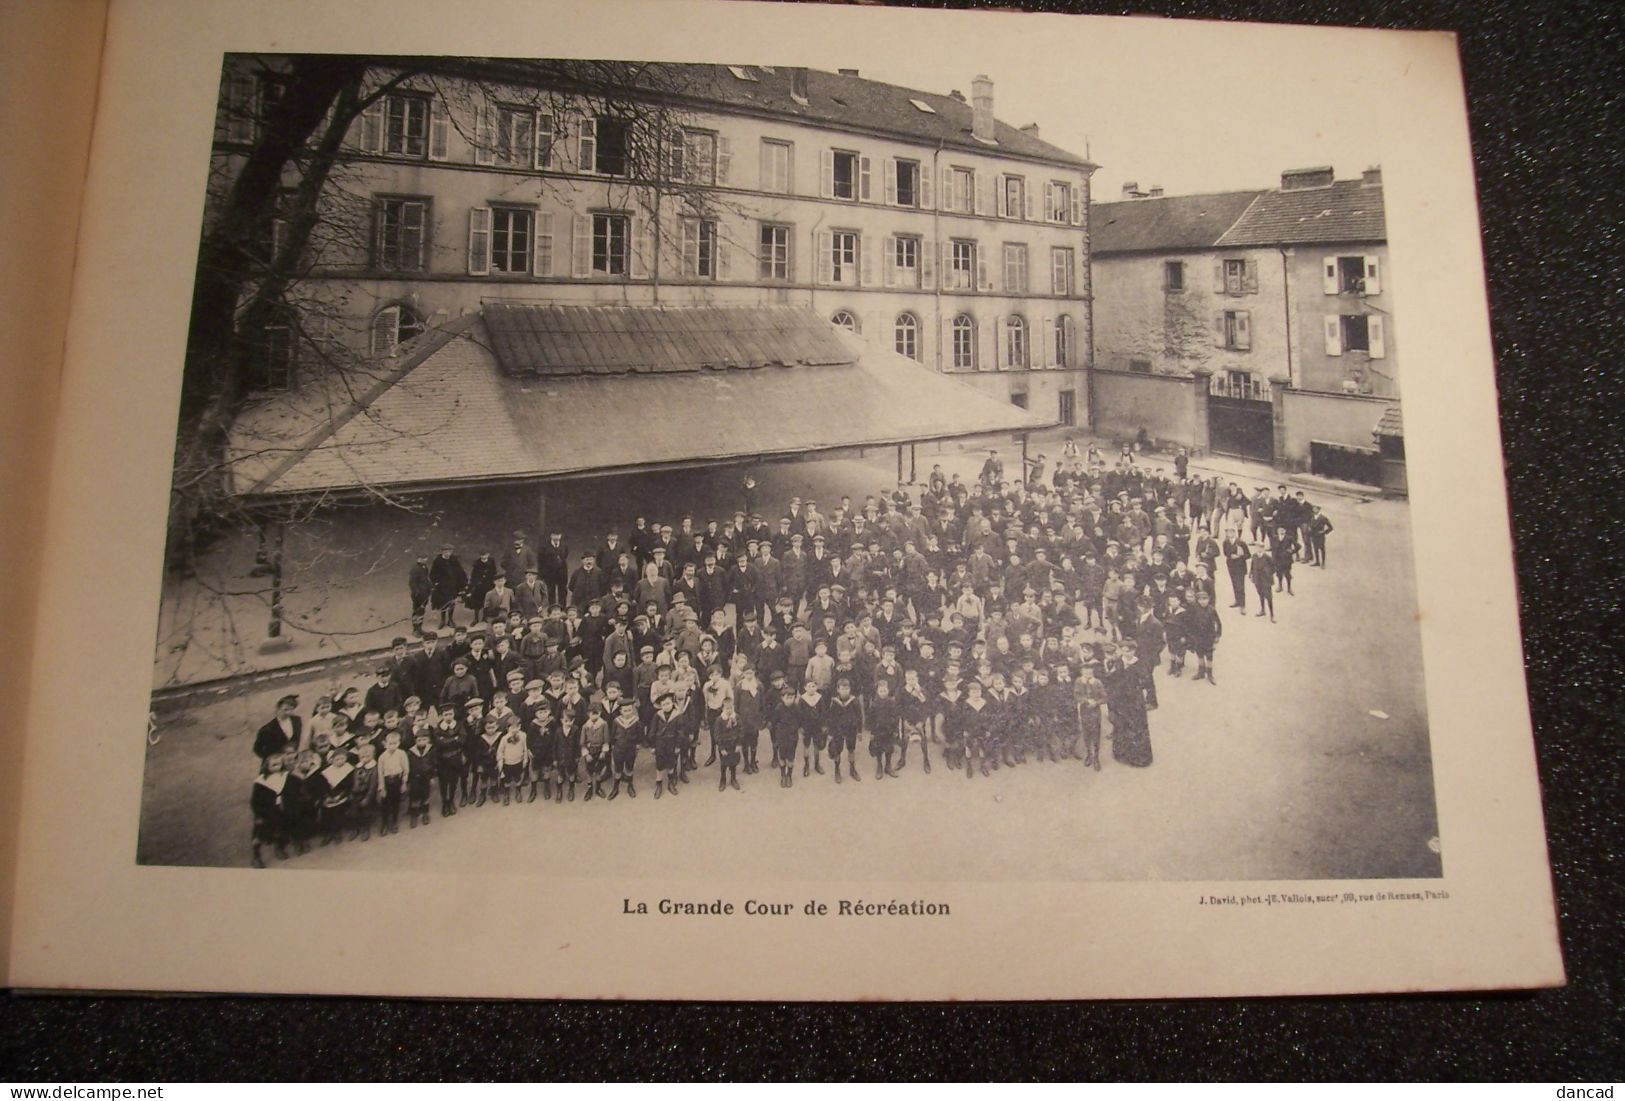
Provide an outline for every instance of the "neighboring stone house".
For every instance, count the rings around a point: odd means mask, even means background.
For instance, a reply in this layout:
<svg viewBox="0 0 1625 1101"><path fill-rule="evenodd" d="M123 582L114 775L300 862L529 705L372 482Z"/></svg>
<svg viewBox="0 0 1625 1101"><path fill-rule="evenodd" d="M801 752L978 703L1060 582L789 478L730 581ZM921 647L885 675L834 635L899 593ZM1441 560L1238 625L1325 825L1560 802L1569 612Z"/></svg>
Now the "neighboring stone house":
<svg viewBox="0 0 1625 1101"><path fill-rule="evenodd" d="M1185 375L1202 368L1213 375L1215 391L1242 394L1267 392L1271 379L1284 379L1297 390L1398 397L1398 373L1380 169L1370 169L1358 180L1335 180L1331 167L1284 171L1280 189L1187 196L1148 196L1096 204L1091 215L1096 327L1095 364L1106 370Z"/></svg>

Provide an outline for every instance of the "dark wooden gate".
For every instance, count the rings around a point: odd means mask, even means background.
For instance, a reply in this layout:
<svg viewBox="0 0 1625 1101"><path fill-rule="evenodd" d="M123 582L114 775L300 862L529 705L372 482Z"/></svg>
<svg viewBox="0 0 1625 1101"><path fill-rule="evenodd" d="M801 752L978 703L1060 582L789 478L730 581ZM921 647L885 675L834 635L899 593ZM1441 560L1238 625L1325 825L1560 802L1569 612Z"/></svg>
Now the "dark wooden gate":
<svg viewBox="0 0 1625 1101"><path fill-rule="evenodd" d="M1255 384L1248 382L1222 381L1215 376L1209 398L1209 417L1210 449L1215 453L1274 464L1274 449L1273 408L1267 384Z"/></svg>

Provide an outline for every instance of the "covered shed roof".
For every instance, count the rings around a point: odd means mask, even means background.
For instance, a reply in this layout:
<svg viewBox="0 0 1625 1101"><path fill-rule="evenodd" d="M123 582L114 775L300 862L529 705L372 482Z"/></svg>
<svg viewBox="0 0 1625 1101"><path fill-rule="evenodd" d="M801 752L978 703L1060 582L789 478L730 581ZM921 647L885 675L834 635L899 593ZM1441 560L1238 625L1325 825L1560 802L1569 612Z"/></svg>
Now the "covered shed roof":
<svg viewBox="0 0 1625 1101"><path fill-rule="evenodd" d="M1261 193L1257 191L1235 192L1135 199L1093 204L1090 213L1091 253L1096 256L1117 253L1212 248Z"/></svg>
<svg viewBox="0 0 1625 1101"><path fill-rule="evenodd" d="M1401 408L1397 403L1386 408L1372 433L1377 437L1404 437Z"/></svg>
<svg viewBox="0 0 1625 1101"><path fill-rule="evenodd" d="M840 330L799 307L568 307L492 305L420 340L398 365L364 384L335 379L265 400L240 416L230 434L233 492L244 497L354 495L369 489L423 490L792 455L1041 428L1051 422ZM764 343L769 327L786 334L778 355ZM684 331L709 335L685 346L674 335ZM738 328L717 325L733 317Z"/></svg>

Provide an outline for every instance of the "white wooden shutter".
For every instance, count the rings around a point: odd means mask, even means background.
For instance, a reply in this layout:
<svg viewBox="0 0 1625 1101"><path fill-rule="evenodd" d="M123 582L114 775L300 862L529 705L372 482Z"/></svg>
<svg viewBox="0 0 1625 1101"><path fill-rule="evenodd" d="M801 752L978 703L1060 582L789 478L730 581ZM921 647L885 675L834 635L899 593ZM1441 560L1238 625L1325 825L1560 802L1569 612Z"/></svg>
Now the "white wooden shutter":
<svg viewBox="0 0 1625 1101"><path fill-rule="evenodd" d="M477 165L491 165L495 163L495 113L489 105L481 103L476 106L476 119L474 160Z"/></svg>
<svg viewBox="0 0 1625 1101"><path fill-rule="evenodd" d="M1013 321L1009 316L1001 319L996 328L995 349L995 360L998 368L1003 369L1010 367L1009 353L1012 336Z"/></svg>
<svg viewBox="0 0 1625 1101"><path fill-rule="evenodd" d="M897 205L897 190L896 185L897 163L895 158L888 157L883 160L883 201L885 205L892 206Z"/></svg>
<svg viewBox="0 0 1625 1101"><path fill-rule="evenodd" d="M857 241L859 268L859 285L866 287L875 285L870 245L874 239L873 237L866 238L860 234Z"/></svg>
<svg viewBox="0 0 1625 1101"><path fill-rule="evenodd" d="M697 219L685 218L681 220L681 271L683 275L692 277L698 275L699 257L699 223Z"/></svg>
<svg viewBox="0 0 1625 1101"><path fill-rule="evenodd" d="M1381 293L1380 270L1380 257L1373 255L1367 255L1362 258L1365 272L1364 281L1364 294L1373 295Z"/></svg>
<svg viewBox="0 0 1625 1101"><path fill-rule="evenodd" d="M1023 213L1026 221L1032 221L1035 217L1035 198L1031 189L1027 187L1024 181L1022 188L1024 207Z"/></svg>
<svg viewBox="0 0 1625 1101"><path fill-rule="evenodd" d="M944 167L941 171L941 188L940 209L947 211L956 211L957 207L953 187L953 171L951 167Z"/></svg>
<svg viewBox="0 0 1625 1101"><path fill-rule="evenodd" d="M978 291L991 291L994 286L984 250L978 244L975 248L976 274L977 287Z"/></svg>
<svg viewBox="0 0 1625 1101"><path fill-rule="evenodd" d="M635 217L630 220L629 228L630 272L630 278L640 280L649 278L653 267L655 236L650 220L640 217Z"/></svg>
<svg viewBox="0 0 1625 1101"><path fill-rule="evenodd" d="M718 279L731 279L731 244L725 237L721 230L721 226L719 221L713 244L716 269L716 275Z"/></svg>
<svg viewBox="0 0 1625 1101"><path fill-rule="evenodd" d="M358 144L361 152L375 154L382 153L383 145L385 98L377 99L363 111L360 121L360 136Z"/></svg>
<svg viewBox="0 0 1625 1101"><path fill-rule="evenodd" d="M554 214L550 212L539 212L536 217L534 274L538 276L549 276L553 275L554 253Z"/></svg>
<svg viewBox="0 0 1625 1101"><path fill-rule="evenodd" d="M871 158L864 156L858 158L859 166L859 185L857 195L859 201L870 202L872 193L871 178L872 171Z"/></svg>
<svg viewBox="0 0 1625 1101"><path fill-rule="evenodd" d="M728 138L719 135L716 140L716 184L721 185L727 185L730 179L732 158L730 142Z"/></svg>
<svg viewBox="0 0 1625 1101"><path fill-rule="evenodd" d="M1075 184L1068 186L1067 192L1070 202L1070 223L1075 226L1082 226L1084 218L1081 188Z"/></svg>
<svg viewBox="0 0 1625 1101"><path fill-rule="evenodd" d="M1337 257L1324 257L1323 262L1323 293L1330 295L1339 293Z"/></svg>
<svg viewBox="0 0 1625 1101"><path fill-rule="evenodd" d="M1235 311L1236 325L1236 350L1250 350L1251 346L1250 321L1250 311L1244 310Z"/></svg>
<svg viewBox="0 0 1625 1101"><path fill-rule="evenodd" d="M1214 315L1214 345L1218 348L1226 348L1226 328L1224 311L1217 311Z"/></svg>
<svg viewBox="0 0 1625 1101"><path fill-rule="evenodd" d="M450 123L448 110L443 100L437 96L431 100L430 110L429 159L435 161L446 161L449 156L449 139Z"/></svg>
<svg viewBox="0 0 1625 1101"><path fill-rule="evenodd" d="M922 289L933 290L935 275L934 269L935 249L922 239L918 248L918 262L920 266L919 278Z"/></svg>
<svg viewBox="0 0 1625 1101"><path fill-rule="evenodd" d="M833 281L832 236L831 231L819 231L816 237L817 261L816 259L815 279L822 284L829 284Z"/></svg>
<svg viewBox="0 0 1625 1101"><path fill-rule="evenodd" d="M391 356L397 351L398 342L400 307L391 306L379 311L373 319L370 336L370 354L376 357Z"/></svg>
<svg viewBox="0 0 1625 1101"><path fill-rule="evenodd" d="M1329 356L1342 356L1341 320L1340 315L1334 314L1324 315L1325 353Z"/></svg>
<svg viewBox="0 0 1625 1101"><path fill-rule="evenodd" d="M470 275L487 275L490 267L490 242L491 210L487 207L470 208L469 218L467 270Z"/></svg>
<svg viewBox="0 0 1625 1101"><path fill-rule="evenodd" d="M579 172L591 173L596 171L596 117L582 117L577 120L576 167Z"/></svg>
<svg viewBox="0 0 1625 1101"><path fill-rule="evenodd" d="M1259 290L1258 269L1257 260L1247 259L1244 263L1243 292L1247 294L1257 294Z"/></svg>
<svg viewBox="0 0 1625 1101"><path fill-rule="evenodd" d="M592 216L585 214L572 215L572 275L577 278L586 278L591 274Z"/></svg>
<svg viewBox="0 0 1625 1101"><path fill-rule="evenodd" d="M918 181L919 191L918 198L919 206L924 209L930 209L934 208L933 183L934 183L932 173L922 165L918 172Z"/></svg>
<svg viewBox="0 0 1625 1101"><path fill-rule="evenodd" d="M1383 317L1375 314L1367 314L1368 332L1368 353L1371 359L1381 359L1386 357Z"/></svg>
<svg viewBox="0 0 1625 1101"><path fill-rule="evenodd" d="M897 238L888 235L884 240L884 254L882 260L884 272L883 277L884 285L888 287L894 286L900 276Z"/></svg>
<svg viewBox="0 0 1625 1101"><path fill-rule="evenodd" d="M991 215L994 204L993 200L994 178L988 174L977 172L974 179L975 211L978 215L985 216Z"/></svg>
<svg viewBox="0 0 1625 1101"><path fill-rule="evenodd" d="M1029 357L1031 367L1041 369L1049 366L1049 352L1053 339L1053 322L1048 316L1040 316L1037 320L1034 345Z"/></svg>
<svg viewBox="0 0 1625 1101"><path fill-rule="evenodd" d="M943 290L954 290L963 289L960 282L960 275L953 268L953 259L952 242L944 241L941 245L940 261L942 286Z"/></svg>
<svg viewBox="0 0 1625 1101"><path fill-rule="evenodd" d="M834 151L828 148L820 150L820 197L831 198L834 194Z"/></svg>
<svg viewBox="0 0 1625 1101"><path fill-rule="evenodd" d="M552 168L553 147L555 139L553 115L537 111L535 118L534 168L541 170Z"/></svg>
<svg viewBox="0 0 1625 1101"><path fill-rule="evenodd" d="M1213 269L1213 290L1215 294L1224 294L1226 290L1225 269L1224 260L1214 260Z"/></svg>

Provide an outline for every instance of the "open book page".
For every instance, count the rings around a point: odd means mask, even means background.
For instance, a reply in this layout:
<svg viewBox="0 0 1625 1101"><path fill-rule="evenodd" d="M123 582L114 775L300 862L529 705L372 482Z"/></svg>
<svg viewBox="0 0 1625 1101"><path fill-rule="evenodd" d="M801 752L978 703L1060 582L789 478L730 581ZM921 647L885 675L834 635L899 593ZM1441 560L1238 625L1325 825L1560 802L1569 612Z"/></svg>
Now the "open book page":
<svg viewBox="0 0 1625 1101"><path fill-rule="evenodd" d="M1530 987L1562 982L1526 705L1466 120L1454 41L1445 35L1023 15L674 2L531 5L488 0L458 6L362 3L323 13L264 3L151 3L112 11L54 463L24 785L14 980L40 986L444 995L797 999L1150 997Z"/></svg>
<svg viewBox="0 0 1625 1101"><path fill-rule="evenodd" d="M7 347L0 375L0 514L6 517L4 538L0 538L0 602L18 639L32 636L37 571L40 565L53 414L69 306L69 295L84 174L88 161L106 10L106 0L75 0L57 5L13 4L0 9L0 148L7 150L0 166L0 282L0 331L7 333ZM0 737L0 927L0 944L8 940L15 817L20 797L23 727L11 723ZM0 696L20 707L27 696L28 661L11 659L0 668ZM5 982L4 961L0 961L0 986Z"/></svg>

